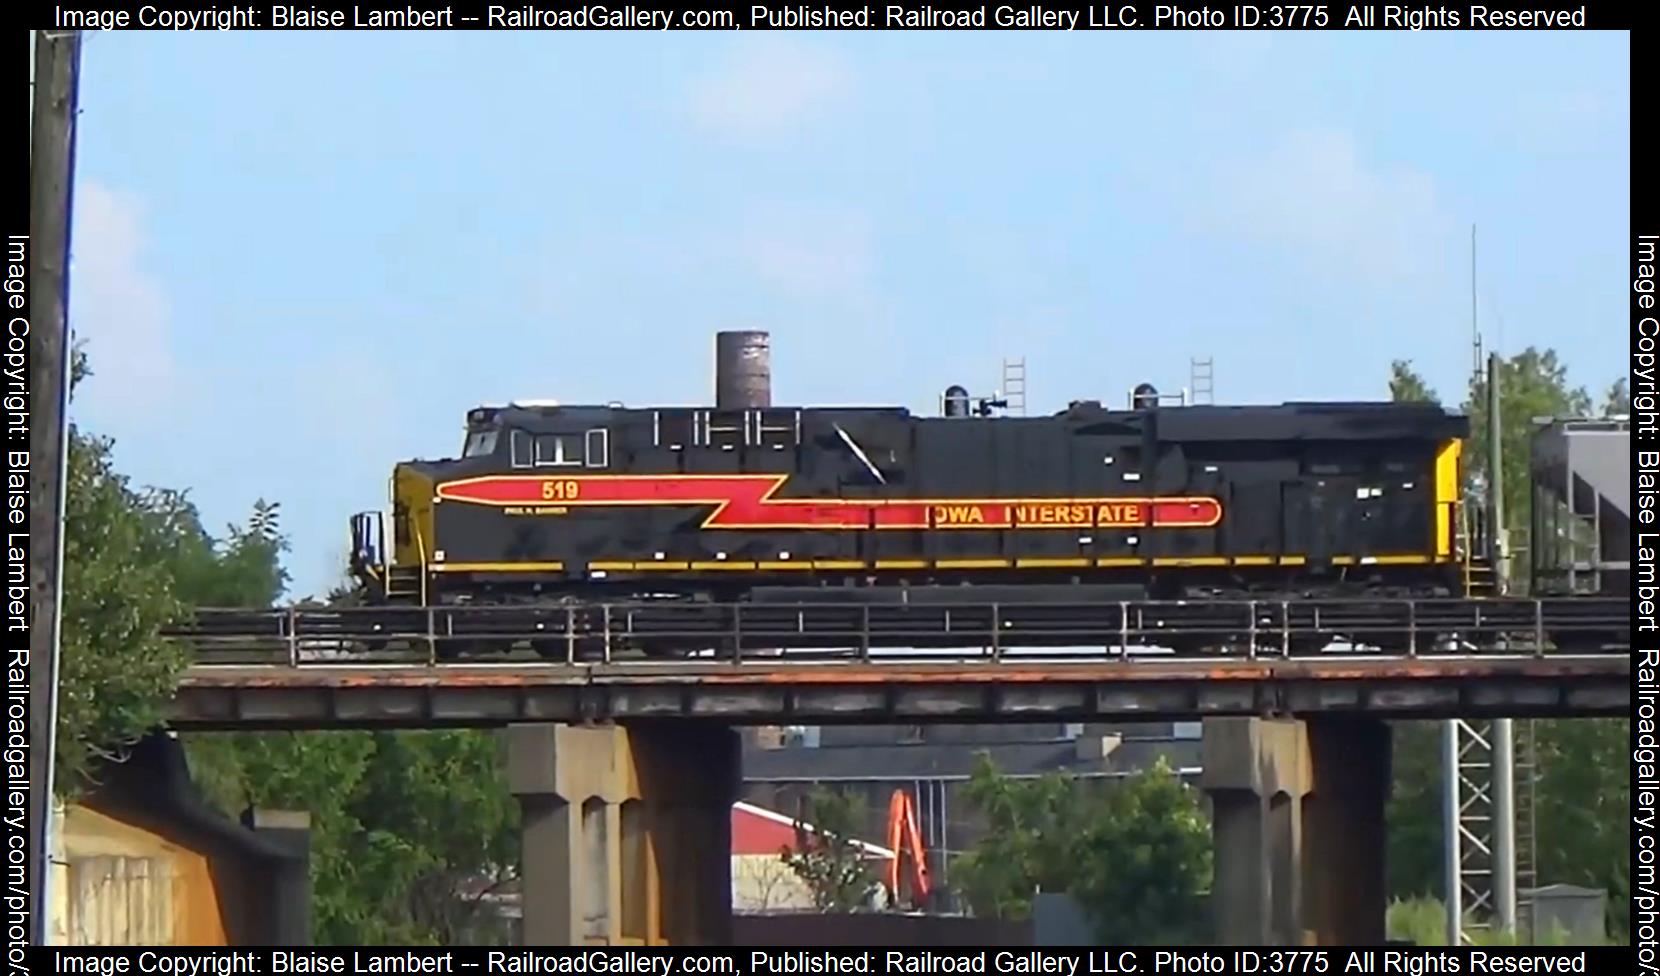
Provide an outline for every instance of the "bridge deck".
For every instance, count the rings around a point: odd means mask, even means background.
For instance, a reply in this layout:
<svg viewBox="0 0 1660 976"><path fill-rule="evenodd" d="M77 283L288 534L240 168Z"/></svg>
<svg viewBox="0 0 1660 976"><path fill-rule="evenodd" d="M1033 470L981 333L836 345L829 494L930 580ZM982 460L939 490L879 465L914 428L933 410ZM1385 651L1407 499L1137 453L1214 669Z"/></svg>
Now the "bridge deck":
<svg viewBox="0 0 1660 976"><path fill-rule="evenodd" d="M1136 719L1345 711L1397 716L1626 714L1630 704L1629 602L1580 598L1547 600L1428 600L1111 602L1083 604L598 604L569 606L319 609L207 612L173 635L190 643L196 656L177 698L173 722L183 727L305 727L495 725L519 721L692 718L738 723Z"/></svg>
<svg viewBox="0 0 1660 976"><path fill-rule="evenodd" d="M1385 659L1334 654L1319 660L1129 660L929 664L801 663L742 664L675 662L598 665L521 664L416 666L200 666L190 669L174 705L173 724L183 728L493 726L522 721L697 719L735 724L788 723L1177 719L1221 715L1262 715L1342 712L1418 718L1629 714L1630 655Z"/></svg>

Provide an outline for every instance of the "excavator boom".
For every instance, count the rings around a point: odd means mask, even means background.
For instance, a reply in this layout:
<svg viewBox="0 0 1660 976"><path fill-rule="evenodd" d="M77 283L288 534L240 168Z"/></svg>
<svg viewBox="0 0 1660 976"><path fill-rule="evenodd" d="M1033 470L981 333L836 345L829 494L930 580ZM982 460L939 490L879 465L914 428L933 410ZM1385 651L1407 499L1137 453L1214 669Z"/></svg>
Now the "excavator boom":
<svg viewBox="0 0 1660 976"><path fill-rule="evenodd" d="M890 903L895 906L905 905L908 900L912 907L919 908L926 904L931 887L925 849L921 838L915 806L909 794L902 789L896 789L891 797L887 824L888 846L895 854L887 869L886 882ZM903 861L909 866L909 899L905 899L901 881L906 879Z"/></svg>

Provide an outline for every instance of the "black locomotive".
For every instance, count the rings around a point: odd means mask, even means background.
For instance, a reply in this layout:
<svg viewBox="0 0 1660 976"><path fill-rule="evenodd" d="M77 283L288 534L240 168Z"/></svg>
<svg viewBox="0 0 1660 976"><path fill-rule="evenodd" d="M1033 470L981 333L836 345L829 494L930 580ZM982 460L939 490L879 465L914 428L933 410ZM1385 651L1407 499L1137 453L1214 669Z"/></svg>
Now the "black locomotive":
<svg viewBox="0 0 1660 976"><path fill-rule="evenodd" d="M525 404L471 410L460 458L400 463L393 473L390 551L379 512L353 518L353 569L376 602L427 604L658 598L746 601L978 599L985 601L1232 597L1453 595L1460 592L1460 456L1467 420L1425 403L1292 403L1279 406L1163 406L1148 389L1120 410L1087 400L1045 417L987 416L953 387L939 416L916 416L904 409L743 406L675 408Z"/></svg>

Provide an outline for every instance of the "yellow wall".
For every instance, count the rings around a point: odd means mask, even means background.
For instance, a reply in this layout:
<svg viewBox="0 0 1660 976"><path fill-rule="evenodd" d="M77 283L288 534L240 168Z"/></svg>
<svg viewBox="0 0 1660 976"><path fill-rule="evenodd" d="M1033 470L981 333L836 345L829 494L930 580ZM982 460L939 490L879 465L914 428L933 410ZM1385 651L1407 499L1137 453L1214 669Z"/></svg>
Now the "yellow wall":
<svg viewBox="0 0 1660 976"><path fill-rule="evenodd" d="M152 832L81 806L68 806L55 819L52 914L53 943L60 945L120 946L125 945L182 945L215 946L229 944L208 859L203 853L177 845Z"/></svg>

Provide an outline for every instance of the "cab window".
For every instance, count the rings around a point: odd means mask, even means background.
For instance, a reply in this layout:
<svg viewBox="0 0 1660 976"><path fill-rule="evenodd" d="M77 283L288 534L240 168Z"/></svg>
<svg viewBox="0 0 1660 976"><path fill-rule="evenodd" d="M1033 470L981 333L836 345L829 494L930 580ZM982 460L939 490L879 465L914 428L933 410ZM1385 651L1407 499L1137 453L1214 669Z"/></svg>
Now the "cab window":
<svg viewBox="0 0 1660 976"><path fill-rule="evenodd" d="M582 466L584 462L584 448L582 436L574 434L540 434L534 438L534 465L538 467L549 467Z"/></svg>
<svg viewBox="0 0 1660 976"><path fill-rule="evenodd" d="M491 455L495 452L499 431L493 430L486 431L476 431L469 434L464 446L463 457L467 458Z"/></svg>
<svg viewBox="0 0 1660 976"><path fill-rule="evenodd" d="M510 430L510 464L516 468L532 466L532 437L526 432L518 429Z"/></svg>

